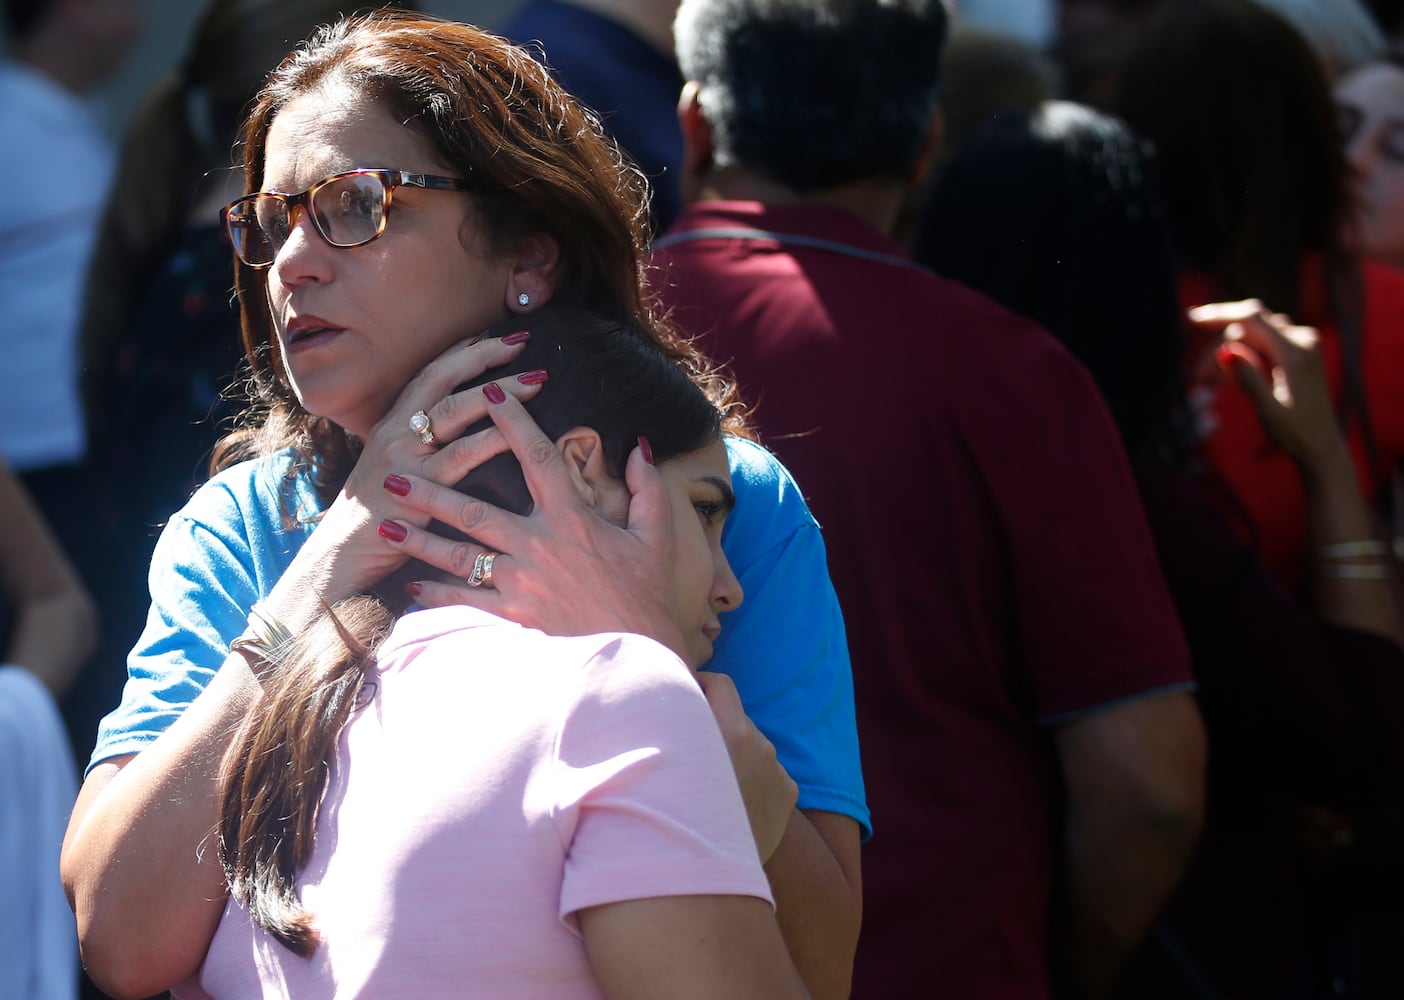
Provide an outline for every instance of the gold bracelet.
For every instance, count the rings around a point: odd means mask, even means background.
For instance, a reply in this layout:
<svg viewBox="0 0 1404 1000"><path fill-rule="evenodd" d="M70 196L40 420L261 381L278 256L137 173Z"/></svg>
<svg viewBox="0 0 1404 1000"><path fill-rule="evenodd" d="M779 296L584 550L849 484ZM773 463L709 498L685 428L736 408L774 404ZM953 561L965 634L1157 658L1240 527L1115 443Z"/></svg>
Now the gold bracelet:
<svg viewBox="0 0 1404 1000"><path fill-rule="evenodd" d="M1343 564L1320 567L1321 574L1340 578L1357 579L1386 580L1390 578L1390 571L1386 566L1378 564Z"/></svg>
<svg viewBox="0 0 1404 1000"><path fill-rule="evenodd" d="M245 631L230 643L230 651L248 651L269 662L276 660L285 647L293 641L294 636L273 614L263 607L261 602L256 602L250 610Z"/></svg>
<svg viewBox="0 0 1404 1000"><path fill-rule="evenodd" d="M255 602L250 611L250 622L257 621L261 622L265 629L265 634L270 643L276 647L292 642L294 637L290 630L275 616L265 608L261 602Z"/></svg>
<svg viewBox="0 0 1404 1000"><path fill-rule="evenodd" d="M1351 541L1322 546L1318 550L1318 554L1321 558L1330 560L1372 556L1383 556L1391 554L1391 548L1385 541L1371 539L1369 540Z"/></svg>

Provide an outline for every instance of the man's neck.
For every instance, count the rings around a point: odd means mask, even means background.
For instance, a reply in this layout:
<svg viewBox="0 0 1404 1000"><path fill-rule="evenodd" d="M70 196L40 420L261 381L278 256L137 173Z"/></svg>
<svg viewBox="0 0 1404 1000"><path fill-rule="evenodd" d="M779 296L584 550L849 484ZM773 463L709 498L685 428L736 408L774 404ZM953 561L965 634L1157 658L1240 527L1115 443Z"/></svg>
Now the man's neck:
<svg viewBox="0 0 1404 1000"><path fill-rule="evenodd" d="M615 21L627 27L669 58L674 58L674 47L672 25L679 0L563 0L571 5L588 10Z"/></svg>
<svg viewBox="0 0 1404 1000"><path fill-rule="evenodd" d="M696 187L690 201L723 200L756 201L770 206L815 205L843 209L857 216L882 233L890 236L894 231L905 194L903 184L886 178L851 182L803 194L745 168L733 167L713 170Z"/></svg>

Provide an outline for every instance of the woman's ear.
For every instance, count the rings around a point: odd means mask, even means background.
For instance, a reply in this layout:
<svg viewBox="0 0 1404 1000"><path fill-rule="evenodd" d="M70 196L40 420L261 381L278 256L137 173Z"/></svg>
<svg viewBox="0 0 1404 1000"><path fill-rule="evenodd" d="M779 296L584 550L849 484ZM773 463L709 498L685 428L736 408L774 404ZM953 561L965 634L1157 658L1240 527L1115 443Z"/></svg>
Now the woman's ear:
<svg viewBox="0 0 1404 1000"><path fill-rule="evenodd" d="M582 426L566 431L556 442L565 462L569 477L585 504L607 519L622 525L627 521L628 497L627 486L609 470L602 441L597 431L592 428Z"/></svg>
<svg viewBox="0 0 1404 1000"><path fill-rule="evenodd" d="M513 263L506 289L508 310L517 314L525 314L546 304L554 294L560 261L560 249L556 239L544 233L532 233L521 240L512 259Z"/></svg>

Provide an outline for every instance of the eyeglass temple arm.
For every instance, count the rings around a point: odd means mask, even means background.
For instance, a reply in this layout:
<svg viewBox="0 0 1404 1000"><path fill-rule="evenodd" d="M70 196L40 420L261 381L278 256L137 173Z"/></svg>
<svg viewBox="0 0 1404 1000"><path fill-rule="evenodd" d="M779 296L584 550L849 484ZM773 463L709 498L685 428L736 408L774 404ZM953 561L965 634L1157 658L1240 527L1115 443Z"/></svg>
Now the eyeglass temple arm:
<svg viewBox="0 0 1404 1000"><path fill-rule="evenodd" d="M397 171L398 184L429 189L452 190L466 190L470 187L467 182L459 179L436 175L424 174L417 174L404 171Z"/></svg>

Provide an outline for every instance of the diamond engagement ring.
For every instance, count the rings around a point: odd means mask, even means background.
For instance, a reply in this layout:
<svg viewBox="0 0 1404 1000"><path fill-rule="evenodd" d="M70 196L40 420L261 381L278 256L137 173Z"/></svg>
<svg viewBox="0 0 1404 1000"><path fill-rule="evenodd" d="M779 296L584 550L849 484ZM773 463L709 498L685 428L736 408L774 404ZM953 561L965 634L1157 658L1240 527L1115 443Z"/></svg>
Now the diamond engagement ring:
<svg viewBox="0 0 1404 1000"><path fill-rule="evenodd" d="M409 422L411 431L418 436L423 444L431 446L435 444L435 438L431 428L430 420L425 411L421 410L412 415Z"/></svg>
<svg viewBox="0 0 1404 1000"><path fill-rule="evenodd" d="M476 555L470 575L465 578L465 583L468 587L494 589L492 583L493 567L496 557L501 553L493 552L483 552Z"/></svg>

